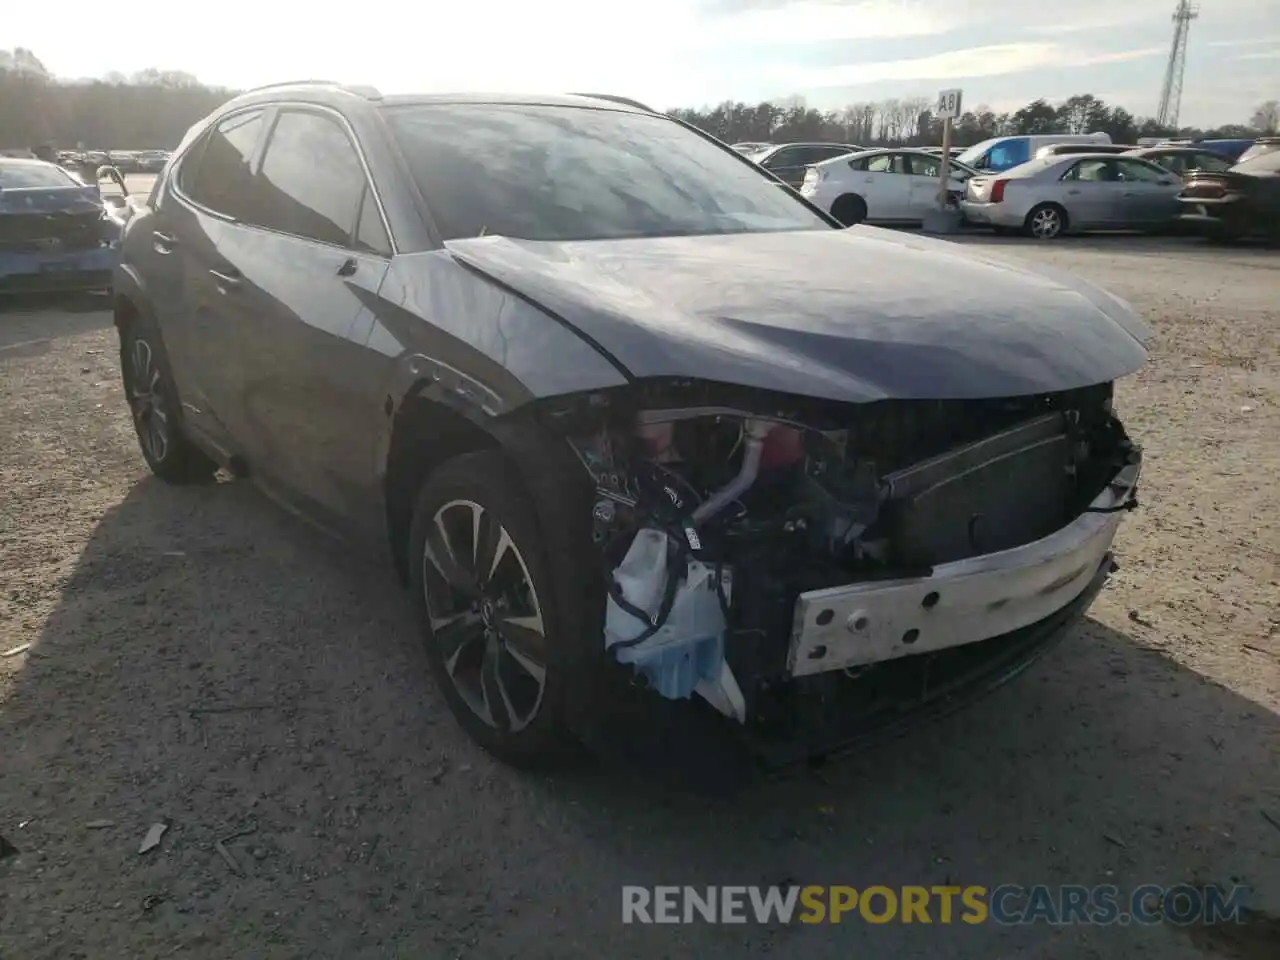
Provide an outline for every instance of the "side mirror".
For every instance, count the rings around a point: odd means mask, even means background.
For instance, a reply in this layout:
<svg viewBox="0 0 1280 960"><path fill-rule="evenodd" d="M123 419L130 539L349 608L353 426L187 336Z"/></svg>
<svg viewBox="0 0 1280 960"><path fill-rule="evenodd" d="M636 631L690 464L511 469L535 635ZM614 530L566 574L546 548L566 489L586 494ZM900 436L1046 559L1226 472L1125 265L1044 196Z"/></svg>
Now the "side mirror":
<svg viewBox="0 0 1280 960"><path fill-rule="evenodd" d="M105 180L115 183L120 189L122 193L126 198L129 194L124 177L116 166L107 165L98 167L95 176L96 181L100 183Z"/></svg>

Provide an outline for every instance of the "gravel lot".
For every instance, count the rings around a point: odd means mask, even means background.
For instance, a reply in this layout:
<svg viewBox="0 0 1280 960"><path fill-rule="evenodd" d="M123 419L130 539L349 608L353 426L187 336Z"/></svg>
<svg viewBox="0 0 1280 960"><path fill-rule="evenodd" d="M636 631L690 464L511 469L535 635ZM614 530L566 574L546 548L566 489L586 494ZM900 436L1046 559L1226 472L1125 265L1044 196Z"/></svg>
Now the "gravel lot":
<svg viewBox="0 0 1280 960"><path fill-rule="evenodd" d="M1122 569L1078 632L1013 684L961 715L836 765L718 804L662 793L621 774L595 770L544 780L501 768L463 739L431 683L399 588L241 483L177 490L150 479L137 452L118 379L115 331L98 303L3 305L0 328L0 654L26 643L31 649L0 658L0 832L19 852L0 859L0 957L10 960L192 956L215 958L632 957L1177 958L1280 957L1280 483L1280 256L1274 250L1219 250L1167 239L1095 238L1045 244L965 238L1076 271L1131 300L1157 330L1153 362L1120 389L1121 411L1148 454L1143 508L1128 519L1118 548ZM780 929L730 926L622 927L620 884L1062 884L1185 882L1249 883L1258 893L1250 924L1230 928L865 925ZM149 824L170 823L158 849L137 854ZM226 844L235 872L214 841L254 827Z"/></svg>

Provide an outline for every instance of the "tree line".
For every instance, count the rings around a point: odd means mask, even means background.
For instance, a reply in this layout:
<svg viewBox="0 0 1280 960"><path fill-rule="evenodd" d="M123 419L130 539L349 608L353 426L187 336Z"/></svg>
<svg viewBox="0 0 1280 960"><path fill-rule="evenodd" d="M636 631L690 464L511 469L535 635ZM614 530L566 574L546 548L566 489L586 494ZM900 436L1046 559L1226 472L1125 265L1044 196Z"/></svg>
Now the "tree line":
<svg viewBox="0 0 1280 960"><path fill-rule="evenodd" d="M100 79L70 81L54 77L30 50L0 51L0 148L28 148L41 143L68 150L82 143L89 149L153 149L174 147L190 126L236 94L235 90L205 86L189 73L149 69L128 77L114 73ZM679 108L667 111L727 142L833 141L867 146L939 144L942 124L931 114L932 98L914 97L851 104L839 110L817 110L794 96L775 103L726 102L704 109ZM1013 112L997 113L980 104L953 123L954 144L963 147L997 135L1105 131L1118 144L1149 136L1195 136L1248 137L1280 131L1280 104L1273 100L1258 106L1247 125L1230 124L1211 129L1162 129L1152 118L1141 119L1090 94L1080 94L1055 105L1040 98Z"/></svg>
<svg viewBox="0 0 1280 960"><path fill-rule="evenodd" d="M839 110L820 111L806 105L801 97L778 103L726 102L700 110L681 108L669 112L727 142L762 142L829 141L871 146L935 145L941 143L942 123L931 113L932 98L915 97L851 104ZM1110 105L1089 93L1070 97L1056 106L1040 98L1015 111L999 114L982 104L953 121L953 143L962 148L992 137L1025 134L1106 132L1115 143L1134 143L1138 138L1164 136L1242 138L1280 132L1280 103L1271 100L1256 107L1248 124L1228 124L1211 129L1162 127L1152 118L1138 118L1122 107Z"/></svg>

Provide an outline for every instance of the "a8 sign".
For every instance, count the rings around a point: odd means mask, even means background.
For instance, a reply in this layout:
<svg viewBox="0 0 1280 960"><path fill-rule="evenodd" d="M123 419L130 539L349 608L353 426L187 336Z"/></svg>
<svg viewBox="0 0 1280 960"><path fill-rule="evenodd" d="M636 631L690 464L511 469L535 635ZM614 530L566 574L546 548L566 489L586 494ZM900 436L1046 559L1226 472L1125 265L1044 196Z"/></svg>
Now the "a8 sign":
<svg viewBox="0 0 1280 960"><path fill-rule="evenodd" d="M940 92L938 96L935 112L936 119L955 119L961 115L962 89L947 89Z"/></svg>

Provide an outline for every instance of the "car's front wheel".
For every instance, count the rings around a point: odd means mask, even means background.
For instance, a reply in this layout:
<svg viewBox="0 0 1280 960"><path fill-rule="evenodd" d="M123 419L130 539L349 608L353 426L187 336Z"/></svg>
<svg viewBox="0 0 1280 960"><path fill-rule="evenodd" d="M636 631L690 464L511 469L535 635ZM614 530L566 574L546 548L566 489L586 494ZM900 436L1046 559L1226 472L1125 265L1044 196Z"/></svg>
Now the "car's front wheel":
<svg viewBox="0 0 1280 960"><path fill-rule="evenodd" d="M509 463L499 452L483 451L451 460L428 478L417 498L410 534L410 580L422 626L427 656L439 687L461 726L476 742L503 761L522 767L544 766L567 757L571 742L562 716L564 674L560 666L563 630L553 599L552 571L544 556L533 506Z"/></svg>
<svg viewBox="0 0 1280 960"><path fill-rule="evenodd" d="M218 468L215 462L191 442L182 428L181 411L167 356L159 336L152 326L139 318L134 318L120 332L120 353L123 384L143 457L154 474L169 483L182 484L205 482L212 479Z"/></svg>

